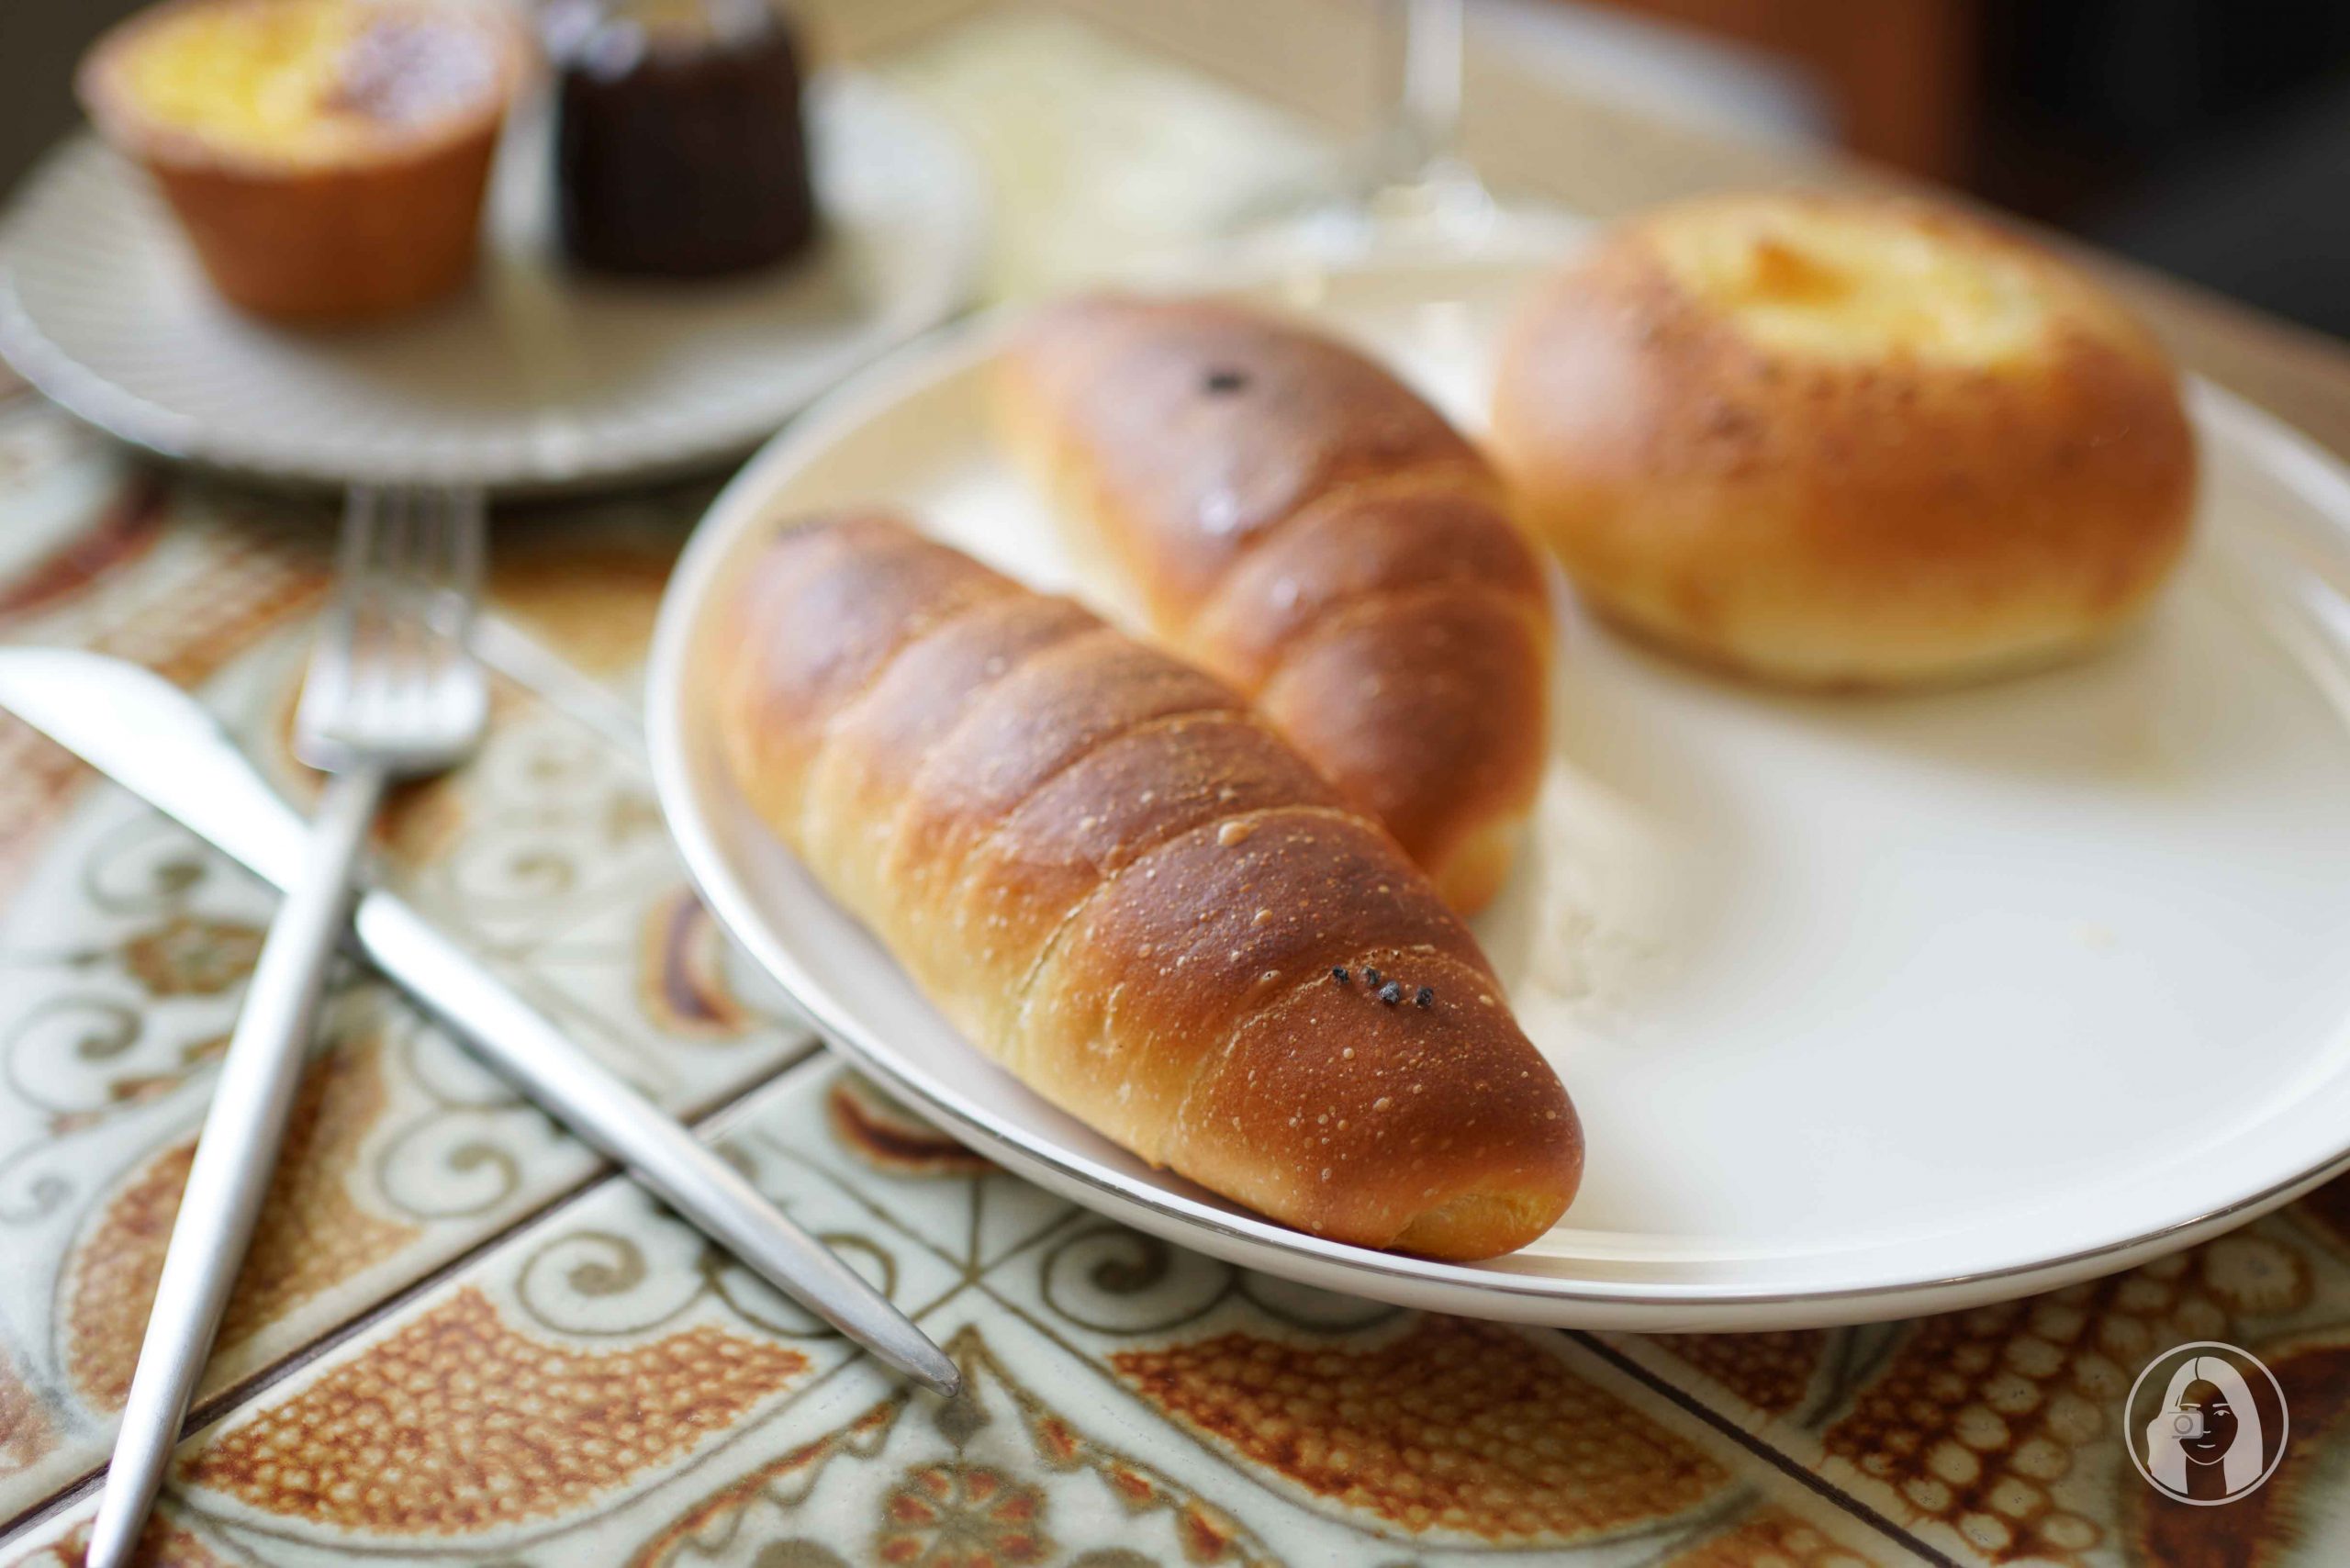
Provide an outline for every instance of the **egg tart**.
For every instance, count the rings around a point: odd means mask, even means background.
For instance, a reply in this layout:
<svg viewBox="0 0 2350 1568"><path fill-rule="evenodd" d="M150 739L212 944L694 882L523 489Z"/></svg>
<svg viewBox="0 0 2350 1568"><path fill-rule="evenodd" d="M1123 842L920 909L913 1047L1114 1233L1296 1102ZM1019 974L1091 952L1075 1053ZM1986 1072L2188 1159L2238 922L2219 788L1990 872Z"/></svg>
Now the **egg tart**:
<svg viewBox="0 0 2350 1568"><path fill-rule="evenodd" d="M500 127L529 64L529 44L518 23L502 12L456 0L167 0L113 28L86 56L77 84L85 106L108 141L151 173L219 294L252 314L285 322L335 323L374 320L417 308L460 288L474 264L485 192Z"/></svg>

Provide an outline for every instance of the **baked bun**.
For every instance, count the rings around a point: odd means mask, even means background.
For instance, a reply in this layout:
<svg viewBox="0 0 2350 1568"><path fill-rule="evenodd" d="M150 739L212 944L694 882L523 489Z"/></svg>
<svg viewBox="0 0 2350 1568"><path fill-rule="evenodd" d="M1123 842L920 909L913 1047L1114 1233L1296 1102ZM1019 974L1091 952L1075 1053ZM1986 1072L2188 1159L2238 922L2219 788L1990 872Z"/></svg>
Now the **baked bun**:
<svg viewBox="0 0 2350 1568"><path fill-rule="evenodd" d="M1097 297L1067 301L1035 313L999 361L995 386L998 422L1032 476L1055 498L1080 552L1165 646L1237 687L1351 803L1382 821L1457 910L1473 913L1500 886L1538 790L1544 761L1550 610L1539 555L1510 517L1502 483L1483 455L1414 390L1365 353L1284 318L1214 300Z"/></svg>
<svg viewBox="0 0 2350 1568"><path fill-rule="evenodd" d="M1482 1258L1524 1246L1557 1221L1581 1175L1582 1133L1560 1080L1516 1025L1477 942L1380 824L1353 809L1254 711L1224 684L1113 630L1069 600L1037 595L888 517L852 513L785 532L752 561L711 658L715 719L735 781L765 822L975 1046L1056 1104L1147 1159L1315 1236L1451 1259Z"/></svg>
<svg viewBox="0 0 2350 1568"><path fill-rule="evenodd" d="M2038 665L2097 642L2143 610L2179 558L2189 531L2197 461L2174 370L2152 337L2096 285L2047 252L1956 210L1905 199L1732 194L1672 205L1617 229L1529 301L1505 339L1494 401L1494 444L1529 522L1547 537L1588 599L1608 619L1700 660L1791 684L1857 688L1952 681Z"/></svg>

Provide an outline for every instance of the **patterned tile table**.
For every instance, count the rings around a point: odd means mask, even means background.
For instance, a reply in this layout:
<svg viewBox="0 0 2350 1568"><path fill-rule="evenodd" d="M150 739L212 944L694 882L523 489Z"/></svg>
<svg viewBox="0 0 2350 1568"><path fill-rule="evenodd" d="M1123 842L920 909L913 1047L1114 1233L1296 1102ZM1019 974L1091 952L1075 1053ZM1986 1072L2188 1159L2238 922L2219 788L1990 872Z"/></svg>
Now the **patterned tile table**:
<svg viewBox="0 0 2350 1568"><path fill-rule="evenodd" d="M736 960L682 885L621 720L666 560L704 497L691 488L502 524L495 609L561 676L500 687L491 743L468 768L402 799L384 834L396 879L619 1070L686 1114L711 1114L762 1185L920 1316L967 1367L971 1391L951 1406L903 1391L621 1181L590 1182L593 1160L372 981L345 985L216 1363L206 1428L185 1450L154 1540L159 1562L273 1564L350 1558L507 1563L990 1564L1354 1563L2337 1562L2349 1558L2350 1185L2187 1255L2059 1294L1944 1318L1825 1333L1646 1338L1502 1328L1332 1298L1166 1248L994 1172L819 1055ZM123 1390L205 1093L269 903L251 881L9 720L0 726L0 1564L70 1562ZM123 653L196 689L291 790L306 786L282 743L330 517L153 476L22 395L0 405L0 636ZM2157 1499L2124 1460L2117 1406L2147 1354L2202 1337L2246 1344L2278 1371L2296 1419L2283 1471L2244 1504L2201 1510Z"/></svg>
<svg viewBox="0 0 2350 1568"><path fill-rule="evenodd" d="M930 1327L968 1372L958 1401L909 1394L596 1162L374 981L346 978L198 1415L150 1540L158 1563L740 1564L749 1568L1533 1563L1742 1568L1839 1563L2341 1564L2350 1554L2350 1183L2178 1258L2051 1295L1962 1315L1830 1332L1655 1338L1499 1327L1326 1296L1164 1247L995 1172L825 1058L729 949L682 884L630 738L637 667L663 575L706 493L691 487L501 520L494 613L536 656L498 688L490 743L467 768L400 799L381 846L396 880L619 1071L720 1137L762 1186ZM0 726L0 1568L75 1562L204 1102L271 901L258 886L8 719ZM199 692L291 791L309 788L283 742L330 515L147 472L21 393L0 397L0 640L78 644L136 658ZM1082 200L1068 181L1137 183L1161 165L1203 212L1272 132L1173 138L1214 109L1163 66L1130 66L1067 24L1027 21L902 68L981 148L1013 215L1132 211L1163 226L1169 204ZM2153 1351L2200 1338L2249 1346L2282 1380L2294 1421L2283 1467L2261 1492L2222 1509L2162 1500L2130 1468L2119 1413L2131 1377ZM1031 226L998 257L1001 289L1031 289L1071 256ZM1038 146L1058 148L1058 187L1037 188Z"/></svg>

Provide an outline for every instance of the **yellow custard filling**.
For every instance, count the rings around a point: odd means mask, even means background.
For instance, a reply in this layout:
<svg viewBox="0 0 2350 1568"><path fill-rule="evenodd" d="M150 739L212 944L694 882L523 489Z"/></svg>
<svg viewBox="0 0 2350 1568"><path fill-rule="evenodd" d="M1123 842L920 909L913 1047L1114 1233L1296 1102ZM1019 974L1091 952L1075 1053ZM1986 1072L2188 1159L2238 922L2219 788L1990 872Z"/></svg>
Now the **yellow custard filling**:
<svg viewBox="0 0 2350 1568"><path fill-rule="evenodd" d="M2030 269L2010 256L1887 214L1864 215L1775 205L1714 209L1662 218L1650 231L1659 253L1681 287L1729 317L1743 334L1763 348L1791 354L1848 361L1906 354L1918 359L1981 366L2028 354L2042 340L2049 312L2043 291Z"/></svg>
<svg viewBox="0 0 2350 1568"><path fill-rule="evenodd" d="M460 20L422 8L382 6L364 0L234 0L223 5L196 5L159 17L132 40L121 66L123 86L140 112L158 129L185 133L221 151L283 161L322 162L381 142L431 118L476 105L495 86L496 70L490 41Z"/></svg>

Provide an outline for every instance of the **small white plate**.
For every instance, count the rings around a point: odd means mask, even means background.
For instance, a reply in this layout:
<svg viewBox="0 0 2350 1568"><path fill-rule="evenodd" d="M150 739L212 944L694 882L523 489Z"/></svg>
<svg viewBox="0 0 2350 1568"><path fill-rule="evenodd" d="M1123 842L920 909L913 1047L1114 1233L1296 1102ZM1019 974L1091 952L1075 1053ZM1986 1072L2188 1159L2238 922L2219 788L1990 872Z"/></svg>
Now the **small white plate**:
<svg viewBox="0 0 2350 1568"><path fill-rule="evenodd" d="M745 279L676 284L598 279L569 274L552 252L543 133L526 114L503 153L481 274L463 297L411 319L364 330L308 332L274 328L238 314L209 290L175 224L143 174L85 133L61 146L30 177L0 233L0 352L34 385L88 422L155 452L260 477L330 485L359 479L474 486L507 491L580 487L703 467L745 452L840 377L966 304L981 253L982 184L958 144L925 113L867 79L833 74L813 82L809 101L814 172L828 231L819 251L800 263Z"/></svg>
<svg viewBox="0 0 2350 1568"><path fill-rule="evenodd" d="M1726 683L1626 645L1568 605L1560 650L1555 750L1538 828L1505 896L1477 924L1529 1033L1561 1070L1589 1134L1586 1184L1561 1227L1516 1256L1454 1266L1329 1244L1258 1218L1138 1161L1034 1096L961 1040L749 814L719 764L699 696L698 637L772 520L835 503L886 502L1041 587L1070 582L1049 515L988 439L981 372L1003 329L992 321L960 330L878 365L755 459L712 507L668 589L647 688L657 789L688 864L719 915L849 1054L975 1148L1046 1186L1147 1231L1274 1273L1358 1294L1487 1316L1641 1329L1767 1328L1887 1318L2024 1294L2121 1267L2252 1217L2344 1167L2350 1121L2350 478L2300 439L2210 387L2193 389L2208 476L2199 546L2148 625L2120 646L2066 669L1950 694L1836 700L1782 696ZM1383 354L1475 429L1494 331L1529 273L1506 265L1367 269L1276 292Z"/></svg>

